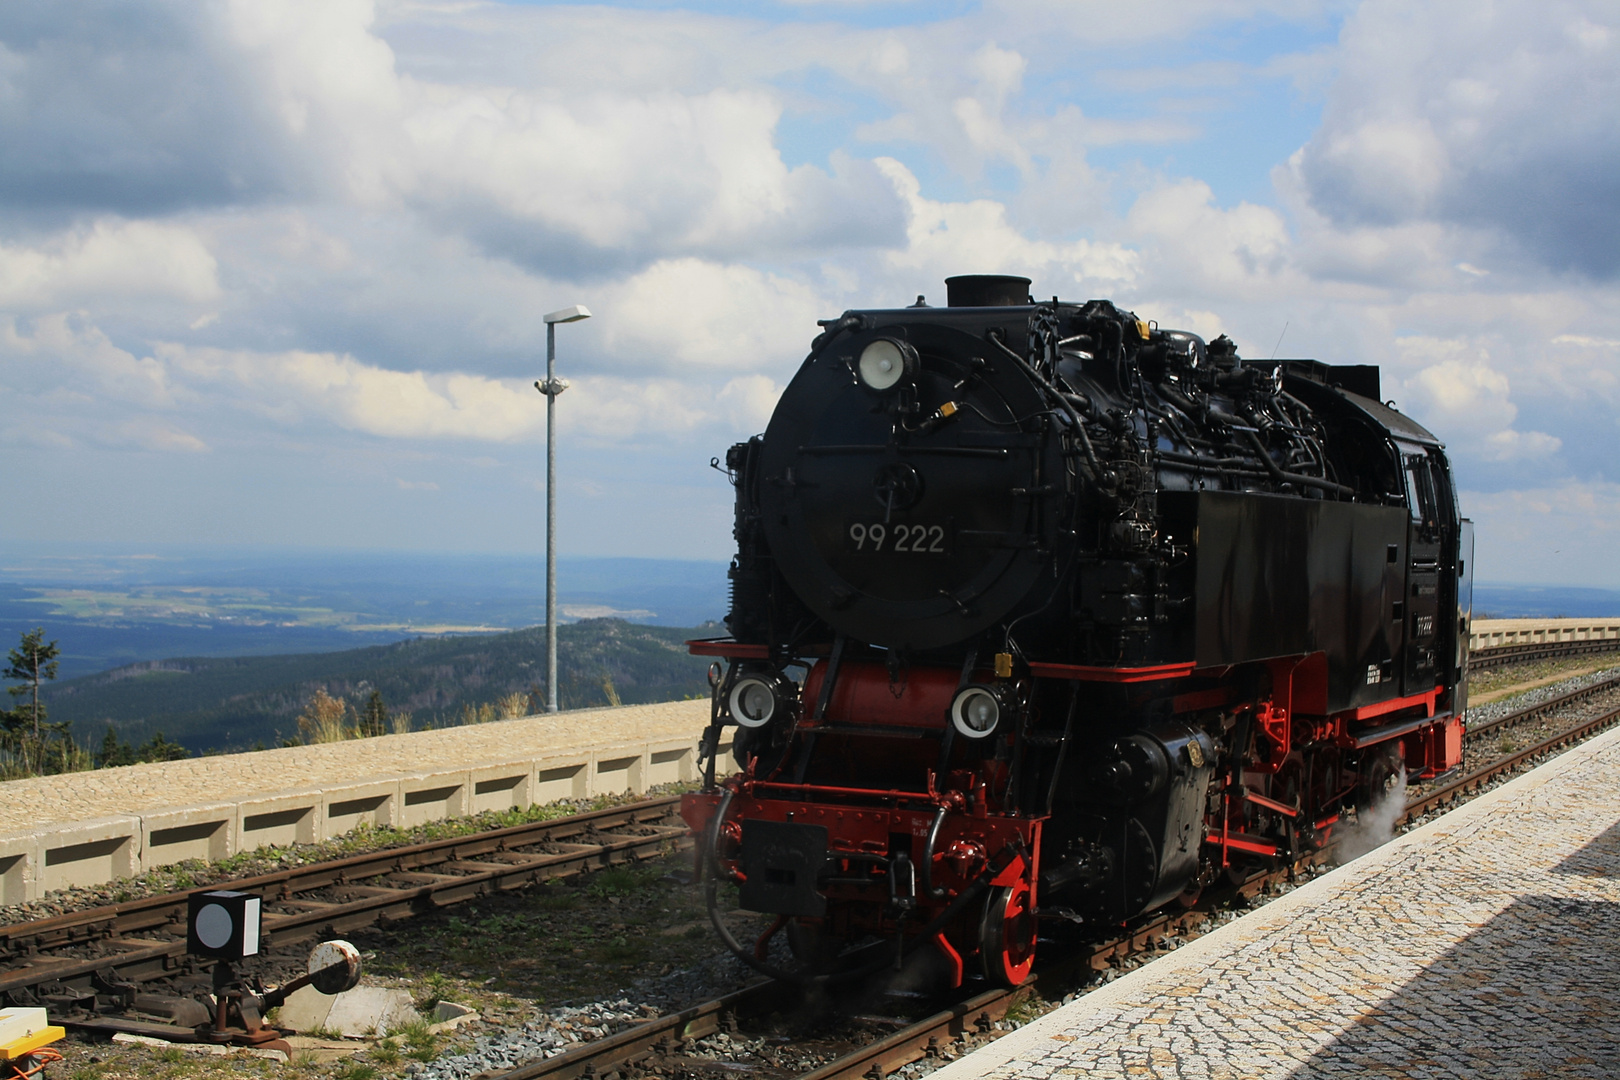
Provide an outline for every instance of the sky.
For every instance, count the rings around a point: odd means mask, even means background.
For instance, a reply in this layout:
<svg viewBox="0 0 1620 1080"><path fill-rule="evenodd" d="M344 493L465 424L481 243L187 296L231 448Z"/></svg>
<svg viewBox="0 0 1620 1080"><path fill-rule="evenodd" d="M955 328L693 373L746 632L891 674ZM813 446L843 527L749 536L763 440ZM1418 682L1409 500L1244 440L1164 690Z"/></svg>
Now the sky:
<svg viewBox="0 0 1620 1080"><path fill-rule="evenodd" d="M849 309L942 300L947 275L1021 273L1038 296L1107 297L1164 326L1232 336L1245 354L1382 365L1384 394L1446 441L1478 536L1477 573L1492 581L1620 586L1620 6L1555 0L1140 0L634 2L591 5L362 0L11 1L0 7L0 456L7 481L0 544L204 544L474 552L544 551L544 313L582 303L595 317L558 328L559 548L567 554L722 559L730 553L730 488L708 462L762 427L822 320Z"/></svg>

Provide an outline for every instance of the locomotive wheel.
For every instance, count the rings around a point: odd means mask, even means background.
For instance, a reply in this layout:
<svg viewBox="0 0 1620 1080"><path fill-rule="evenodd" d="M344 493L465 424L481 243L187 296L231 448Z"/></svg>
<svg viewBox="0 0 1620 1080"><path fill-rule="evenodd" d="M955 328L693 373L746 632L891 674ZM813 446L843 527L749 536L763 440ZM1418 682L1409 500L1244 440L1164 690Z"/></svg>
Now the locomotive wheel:
<svg viewBox="0 0 1620 1080"><path fill-rule="evenodd" d="M1378 752L1366 767L1363 791L1358 801L1358 808L1365 813L1383 801L1405 782L1405 761L1398 741L1391 746Z"/></svg>
<svg viewBox="0 0 1620 1080"><path fill-rule="evenodd" d="M1027 978L1033 965L1037 936L1037 919L1030 907L1030 891L1027 883L1020 882L1014 886L993 888L987 900L980 932L980 955L984 975L992 984L1010 988L1021 985Z"/></svg>

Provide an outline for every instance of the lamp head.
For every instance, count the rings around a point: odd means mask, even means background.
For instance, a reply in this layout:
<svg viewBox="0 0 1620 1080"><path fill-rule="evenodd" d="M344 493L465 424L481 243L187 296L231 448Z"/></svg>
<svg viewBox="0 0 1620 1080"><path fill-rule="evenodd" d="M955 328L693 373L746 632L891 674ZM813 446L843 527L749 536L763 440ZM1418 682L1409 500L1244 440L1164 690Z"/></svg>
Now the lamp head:
<svg viewBox="0 0 1620 1080"><path fill-rule="evenodd" d="M544 315L544 322L548 324L575 322L590 318L591 314L587 308L581 305L575 305Z"/></svg>

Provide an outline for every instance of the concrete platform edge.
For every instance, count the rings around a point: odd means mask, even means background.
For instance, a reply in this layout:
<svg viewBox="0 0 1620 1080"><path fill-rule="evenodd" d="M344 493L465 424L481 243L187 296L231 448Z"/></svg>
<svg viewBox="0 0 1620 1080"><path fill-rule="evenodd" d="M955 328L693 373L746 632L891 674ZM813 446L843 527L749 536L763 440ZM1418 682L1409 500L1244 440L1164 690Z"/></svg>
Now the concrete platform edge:
<svg viewBox="0 0 1620 1080"><path fill-rule="evenodd" d="M168 803L158 806L0 831L0 906L35 901L55 890L72 886L97 886L194 857L214 861L261 847L331 839L361 824L408 826L490 810L520 809L559 800L625 793L644 794L652 786L695 779L702 720L672 731L669 724L651 726L636 736L609 732L587 744L513 746L434 769L417 768L272 790L254 790L247 783L231 798ZM116 790L119 769L48 778L55 783L80 781ZM237 755L250 770L252 755ZM707 703L695 703L706 721Z"/></svg>

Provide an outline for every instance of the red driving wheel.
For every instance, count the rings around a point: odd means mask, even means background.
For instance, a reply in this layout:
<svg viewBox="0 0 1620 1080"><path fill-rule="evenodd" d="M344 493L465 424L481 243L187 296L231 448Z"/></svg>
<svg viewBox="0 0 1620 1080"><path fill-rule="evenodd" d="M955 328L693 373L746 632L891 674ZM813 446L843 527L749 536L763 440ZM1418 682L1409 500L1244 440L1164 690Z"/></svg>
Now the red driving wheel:
<svg viewBox="0 0 1620 1080"><path fill-rule="evenodd" d="M1036 917L1030 906L1030 890L1027 883L1021 881L1014 885L992 889L987 900L981 928L981 960L985 977L993 984L1009 988L1021 985L1027 978L1032 968L1036 945Z"/></svg>

